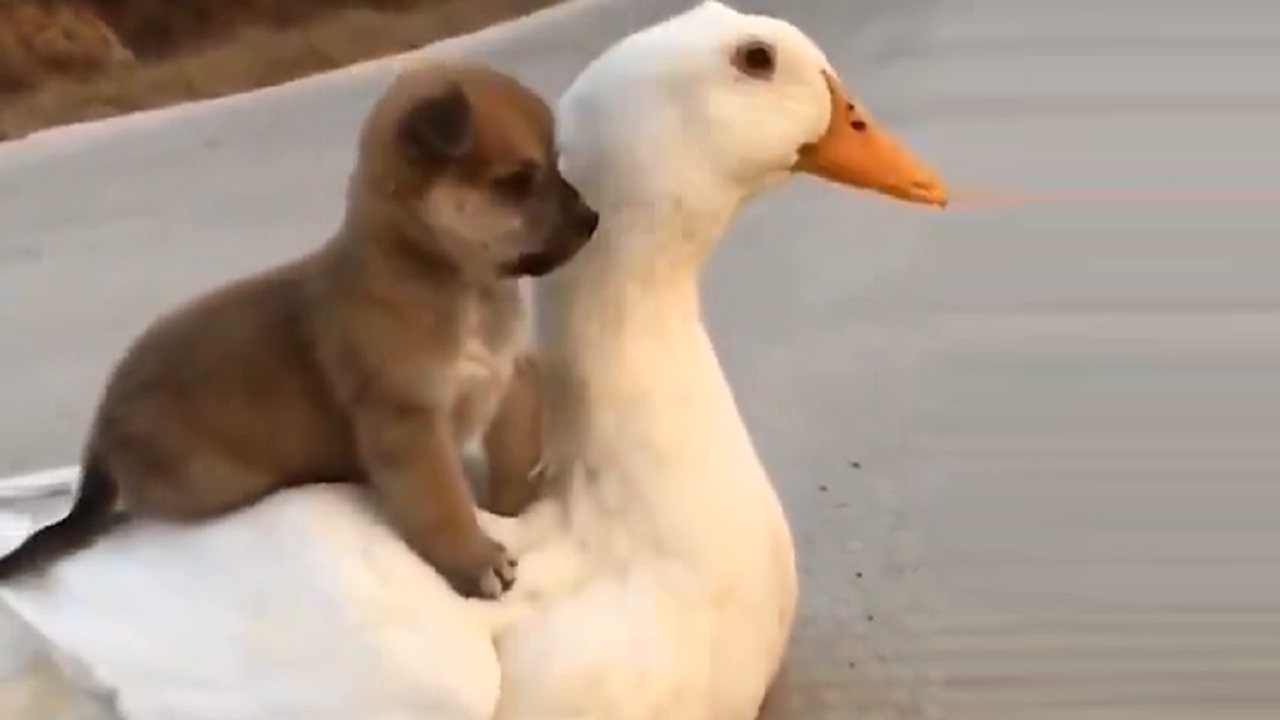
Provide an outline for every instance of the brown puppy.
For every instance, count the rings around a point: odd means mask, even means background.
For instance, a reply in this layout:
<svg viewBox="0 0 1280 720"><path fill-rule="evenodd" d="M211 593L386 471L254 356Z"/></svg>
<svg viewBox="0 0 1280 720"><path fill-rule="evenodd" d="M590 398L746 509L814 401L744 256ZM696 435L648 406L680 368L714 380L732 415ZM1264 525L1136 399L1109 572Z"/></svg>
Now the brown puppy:
<svg viewBox="0 0 1280 720"><path fill-rule="evenodd" d="M516 277L545 274L570 259L593 233L599 218L557 172L551 111L538 96L508 76L478 66L432 65L403 71L364 121L344 222L329 242L312 255L256 276L234 282L158 320L131 347L106 386L83 455L83 485L72 513L0 561L1 580L83 547L127 515L189 521L205 519L241 508L283 487L314 482L366 481L403 539L465 595L496 597L515 577L504 548L481 531L461 461L461 446L481 438L489 456L494 503L511 513L527 500L526 477L538 458L536 365L521 355L526 316Z"/></svg>

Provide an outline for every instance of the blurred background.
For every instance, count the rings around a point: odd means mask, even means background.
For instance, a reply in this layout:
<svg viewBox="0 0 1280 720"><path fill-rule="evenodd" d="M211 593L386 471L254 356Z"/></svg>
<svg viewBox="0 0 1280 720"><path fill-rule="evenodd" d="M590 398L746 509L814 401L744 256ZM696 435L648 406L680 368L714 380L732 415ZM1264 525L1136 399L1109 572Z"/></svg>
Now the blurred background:
<svg viewBox="0 0 1280 720"><path fill-rule="evenodd" d="M475 30L556 4L554 0L7 0L0 7L0 139L17 137L48 126L100 118L187 101L252 90L358 62L420 47L427 42Z"/></svg>

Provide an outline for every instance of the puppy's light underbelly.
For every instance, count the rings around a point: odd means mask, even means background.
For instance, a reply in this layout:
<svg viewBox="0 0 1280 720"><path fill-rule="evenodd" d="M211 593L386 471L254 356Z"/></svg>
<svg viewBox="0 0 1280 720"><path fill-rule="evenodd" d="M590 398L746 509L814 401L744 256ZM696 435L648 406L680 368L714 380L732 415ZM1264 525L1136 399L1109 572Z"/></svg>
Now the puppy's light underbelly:
<svg viewBox="0 0 1280 720"><path fill-rule="evenodd" d="M456 367L457 388L454 404L454 421L461 444L475 443L492 421L512 378L515 360L514 353L493 354L477 342L465 347Z"/></svg>

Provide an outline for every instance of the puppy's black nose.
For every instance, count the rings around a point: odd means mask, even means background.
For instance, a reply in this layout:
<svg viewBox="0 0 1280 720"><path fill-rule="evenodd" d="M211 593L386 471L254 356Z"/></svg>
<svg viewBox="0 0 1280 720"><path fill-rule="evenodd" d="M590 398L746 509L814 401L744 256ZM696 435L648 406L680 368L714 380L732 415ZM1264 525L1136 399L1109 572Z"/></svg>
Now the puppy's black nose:
<svg viewBox="0 0 1280 720"><path fill-rule="evenodd" d="M575 212L575 226L579 233L585 236L592 236L598 227L600 218L598 213L584 204L580 204Z"/></svg>

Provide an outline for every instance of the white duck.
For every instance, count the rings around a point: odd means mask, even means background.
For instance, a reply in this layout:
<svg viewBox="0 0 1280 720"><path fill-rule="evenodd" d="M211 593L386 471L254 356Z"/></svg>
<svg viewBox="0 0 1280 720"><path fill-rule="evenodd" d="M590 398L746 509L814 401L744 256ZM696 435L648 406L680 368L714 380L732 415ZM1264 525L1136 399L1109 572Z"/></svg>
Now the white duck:
<svg viewBox="0 0 1280 720"><path fill-rule="evenodd" d="M552 601L499 635L503 690L497 717L506 720L751 720L782 661L795 610L797 589L792 538L781 504L754 450L701 318L698 287L701 268L743 202L800 171L918 203L945 206L947 194L938 178L852 104L822 51L795 26L771 17L742 14L718 2L707 2L617 43L589 65L562 98L557 112L562 170L603 217L595 239L573 262L544 281L539 298L539 338L549 382L546 471L558 489L521 519L528 533L520 562L523 587L551 593Z"/></svg>
<svg viewBox="0 0 1280 720"><path fill-rule="evenodd" d="M493 634L521 604L463 602L380 522L352 487L311 487L280 494L241 513L193 528L140 522L57 564L46 577L0 588L0 597L92 679L112 692L127 720L491 720L544 720L746 720L753 717L782 657L797 601L793 549L785 517L740 418L698 311L698 269L743 201L799 170L917 202L943 204L941 183L847 102L836 75L816 45L790 24L708 2L618 43L585 70L561 103L565 170L602 212L604 222L591 246L546 287L539 313L553 384L548 473L562 481L560 490L516 523L487 519L491 531L526 546L516 590L544 592L541 607L501 632L496 653Z"/></svg>
<svg viewBox="0 0 1280 720"><path fill-rule="evenodd" d="M461 599L386 526L355 487L310 486L277 495L232 516L190 527L136 522L54 565L47 575L0 587L0 597L67 662L70 695L77 698L89 693L112 699L121 720L490 720L498 699L500 672L492 638L506 606ZM49 686L38 658L26 647L30 687ZM15 619L0 611L0 635L24 632ZM57 720L47 712L11 720ZM0 666L11 660L9 648L0 647ZM8 684L11 694L23 686L20 677ZM65 698L45 698L60 705Z"/></svg>

